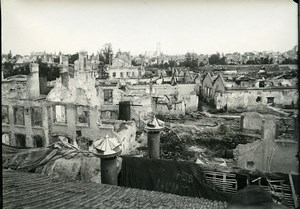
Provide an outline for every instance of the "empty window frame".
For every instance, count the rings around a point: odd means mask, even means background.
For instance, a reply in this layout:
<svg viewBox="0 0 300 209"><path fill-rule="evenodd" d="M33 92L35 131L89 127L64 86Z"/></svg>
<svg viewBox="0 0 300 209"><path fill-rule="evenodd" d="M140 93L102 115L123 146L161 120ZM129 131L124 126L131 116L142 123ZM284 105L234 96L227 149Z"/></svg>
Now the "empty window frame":
<svg viewBox="0 0 300 209"><path fill-rule="evenodd" d="M9 133L2 133L2 143L9 145L11 145L11 142Z"/></svg>
<svg viewBox="0 0 300 209"><path fill-rule="evenodd" d="M104 103L112 103L113 101L113 90L111 89L104 89Z"/></svg>
<svg viewBox="0 0 300 209"><path fill-rule="evenodd" d="M9 124L9 111L8 106L4 105L2 105L2 123Z"/></svg>
<svg viewBox="0 0 300 209"><path fill-rule="evenodd" d="M14 114L14 124L17 125L25 125L24 114L24 107L18 106L16 106L13 108L14 112L13 110Z"/></svg>
<svg viewBox="0 0 300 209"><path fill-rule="evenodd" d="M59 123L67 123L67 119L66 106L64 105L54 105L54 122Z"/></svg>
<svg viewBox="0 0 300 209"><path fill-rule="evenodd" d="M88 124L89 122L89 107L85 106L77 106L77 118L76 122L79 124Z"/></svg>
<svg viewBox="0 0 300 209"><path fill-rule="evenodd" d="M259 81L259 87L265 87L265 81Z"/></svg>
<svg viewBox="0 0 300 209"><path fill-rule="evenodd" d="M26 135L22 134L15 134L15 138L16 146L19 147L26 147Z"/></svg>
<svg viewBox="0 0 300 209"><path fill-rule="evenodd" d="M267 97L267 104L274 104L274 99L276 98L272 97Z"/></svg>
<svg viewBox="0 0 300 209"><path fill-rule="evenodd" d="M256 99L257 104L258 103L261 102L262 99L259 95Z"/></svg>
<svg viewBox="0 0 300 209"><path fill-rule="evenodd" d="M123 75L123 72L120 72L120 76L122 79Z"/></svg>
<svg viewBox="0 0 300 209"><path fill-rule="evenodd" d="M127 74L127 77L130 77L130 72L125 73Z"/></svg>
<svg viewBox="0 0 300 209"><path fill-rule="evenodd" d="M115 79L116 76L116 72L113 72L112 75Z"/></svg>
<svg viewBox="0 0 300 209"><path fill-rule="evenodd" d="M40 126L44 125L42 123L42 107L32 107L31 116L32 125L35 126Z"/></svg>
<svg viewBox="0 0 300 209"><path fill-rule="evenodd" d="M40 147L44 147L43 137L39 135L35 135L34 137L33 135L33 141L34 147L39 148Z"/></svg>

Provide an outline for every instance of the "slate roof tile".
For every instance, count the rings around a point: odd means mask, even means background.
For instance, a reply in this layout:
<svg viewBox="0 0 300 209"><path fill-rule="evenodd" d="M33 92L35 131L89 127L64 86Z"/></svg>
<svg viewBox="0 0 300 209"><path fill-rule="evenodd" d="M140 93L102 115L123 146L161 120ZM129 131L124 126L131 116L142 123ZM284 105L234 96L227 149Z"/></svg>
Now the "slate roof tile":
<svg viewBox="0 0 300 209"><path fill-rule="evenodd" d="M211 205L204 208L218 208L222 209L226 207L226 203L212 201L201 198L184 197L176 195L165 193L135 189L109 185L92 183L68 181L61 179L53 178L39 174L22 172L9 170L3 170L3 204L4 208L41 208L45 209L50 208L128 208L182 208L203 208L204 205Z"/></svg>

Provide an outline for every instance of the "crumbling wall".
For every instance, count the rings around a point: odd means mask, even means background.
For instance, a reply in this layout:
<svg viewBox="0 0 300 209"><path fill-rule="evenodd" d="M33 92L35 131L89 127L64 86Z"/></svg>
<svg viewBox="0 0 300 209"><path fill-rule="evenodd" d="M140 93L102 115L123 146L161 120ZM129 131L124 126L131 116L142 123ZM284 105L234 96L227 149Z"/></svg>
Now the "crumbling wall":
<svg viewBox="0 0 300 209"><path fill-rule="evenodd" d="M198 97L196 94L195 84L179 84L174 86L167 84L154 84L152 87L152 94L150 97L150 85L136 85L128 86L122 97L122 101L132 101L133 104L142 105L142 107L134 107L136 113L141 113L142 117L146 118L153 112L160 114L174 114L176 115L181 114L185 114L185 112L196 111L198 107ZM167 97L171 100L176 97L176 98L173 102L171 101L172 108L168 108L166 104L170 101L165 97ZM157 102L156 98L165 100L161 103ZM155 98L156 99L151 99L151 96Z"/></svg>
<svg viewBox="0 0 300 209"><path fill-rule="evenodd" d="M291 104L297 105L298 93L296 88L285 88L287 89L282 88L254 89L248 88L250 89L245 89L229 90L222 92L217 93L215 100L217 110L227 106L228 109L234 109L238 108L251 109L260 106L264 105L264 106L268 105L267 97L274 97L274 104L277 105L293 105Z"/></svg>
<svg viewBox="0 0 300 209"><path fill-rule="evenodd" d="M136 123L132 121L112 120L104 120L102 121L103 125L108 125L112 127L113 129L108 133L103 132L103 130L101 130L101 134L96 138L99 139L104 138L106 134L110 135L109 136L117 138L119 142L121 145L122 150L122 154L126 155L130 153L134 150L134 148L136 145L136 130L137 132Z"/></svg>
<svg viewBox="0 0 300 209"><path fill-rule="evenodd" d="M276 120L275 116L267 115L262 116L258 117L250 117L245 127L259 129L254 122L261 123L262 127L262 139L251 143L243 145L238 145L235 151L235 155L237 162L237 166L243 168L247 168L247 164L254 162L255 168L261 171L270 172L283 172L281 173L297 172L298 167L297 158L294 156L297 154L298 146L298 142L294 142L286 141L280 142L276 141L276 131L277 127ZM260 122L261 117L265 119L264 123ZM251 113L247 115L257 116L257 114Z"/></svg>
<svg viewBox="0 0 300 209"><path fill-rule="evenodd" d="M24 81L7 80L3 80L1 83L1 91L2 95L1 96L3 100L5 98L10 99L14 98L19 99L26 99L27 97L27 93L26 89L27 85L27 80L25 79Z"/></svg>
<svg viewBox="0 0 300 209"><path fill-rule="evenodd" d="M99 108L100 104L99 101L97 97L97 91L95 87L95 78L94 78L92 73L84 72L80 72L73 78L69 78L68 84L68 88L62 84L61 77L56 80L54 88L53 88L47 96L47 101L66 103L74 104L91 106L93 107L98 106Z"/></svg>
<svg viewBox="0 0 300 209"><path fill-rule="evenodd" d="M123 101L129 101L134 105L138 105L136 106L132 106L131 109L135 110L130 112L132 112L131 117L137 120L139 116L144 119L148 118L151 114L153 111L153 105L154 101L150 96L144 95L132 95L125 94L122 98Z"/></svg>
<svg viewBox="0 0 300 209"><path fill-rule="evenodd" d="M262 151L261 140L258 140L248 144L239 144L234 151L234 155L236 159L237 168L238 167L246 169L250 169L247 164L251 162L254 162L254 166L259 170L261 170L263 166L262 163Z"/></svg>
<svg viewBox="0 0 300 209"><path fill-rule="evenodd" d="M278 172L287 173L291 172L298 173L299 169L299 163L296 157L296 156L298 152L298 143L300 142L292 142L286 141L288 142L275 142L273 148L274 154L271 160L270 165L270 172Z"/></svg>
<svg viewBox="0 0 300 209"><path fill-rule="evenodd" d="M265 126L266 124L268 127L268 123L276 123L276 117L273 115L266 115L260 114L256 112L245 112L247 113L243 113L240 115L244 117L242 122L243 126L242 128L244 129L253 130L261 130L262 126L262 120L265 120Z"/></svg>
<svg viewBox="0 0 300 209"><path fill-rule="evenodd" d="M166 95L169 96L173 96L175 95L177 97L177 101L182 101L184 102L184 106L180 107L179 106L183 104L173 104L174 108L172 108L175 114L180 114L180 112L184 112L184 110L187 112L196 111L198 107L198 96L196 95L195 84L179 84L175 86L167 85L154 85L153 87L155 90L156 94L162 96ZM160 112L161 113L166 113L173 114L169 110L161 107ZM176 107L177 111L174 111L175 110L175 105ZM178 106L180 109L177 109Z"/></svg>
<svg viewBox="0 0 300 209"><path fill-rule="evenodd" d="M183 116L186 112L186 106L184 101L182 101L182 102L170 104L170 105L166 103L167 104L156 104L156 114L160 114L162 115L168 113L166 114L175 115L179 115L183 114Z"/></svg>
<svg viewBox="0 0 300 209"><path fill-rule="evenodd" d="M288 142L283 142L281 143L272 141L268 145L270 150L270 154L264 159L263 152L263 142L259 140L248 144L239 144L235 150L235 155L237 158L237 166L241 168L247 168L247 163L253 161L255 168L261 171L275 172L288 173L293 172L298 173L298 164L296 156L298 150L298 146L296 143ZM269 162L269 165L266 167L264 167L264 162Z"/></svg>
<svg viewBox="0 0 300 209"><path fill-rule="evenodd" d="M110 105L114 104L115 105L120 103L122 97L123 91L119 89L115 86L104 86L100 85L96 87L97 89L97 97L101 106ZM104 98L104 90L105 90L108 89L112 90L113 100L112 98L112 103L105 103Z"/></svg>
<svg viewBox="0 0 300 209"><path fill-rule="evenodd" d="M133 152L137 144L136 139L136 125L134 121L129 121L125 122L122 122L118 130L116 130L116 133L119 139L119 141L121 144L122 151L122 155L127 155Z"/></svg>
<svg viewBox="0 0 300 209"><path fill-rule="evenodd" d="M10 100L4 99L6 100L2 100L2 105L8 106L8 124L2 123L2 133L8 133L10 138L10 145L16 146L16 141L15 134L22 134L26 136L26 147L34 147L33 136L37 135L42 137L44 146L48 146L49 142L48 131L49 133L48 124L48 118L46 102L42 101L14 100ZM42 126L32 126L32 120L31 115L32 107L42 107ZM14 125L14 114L13 107L24 107L24 125Z"/></svg>

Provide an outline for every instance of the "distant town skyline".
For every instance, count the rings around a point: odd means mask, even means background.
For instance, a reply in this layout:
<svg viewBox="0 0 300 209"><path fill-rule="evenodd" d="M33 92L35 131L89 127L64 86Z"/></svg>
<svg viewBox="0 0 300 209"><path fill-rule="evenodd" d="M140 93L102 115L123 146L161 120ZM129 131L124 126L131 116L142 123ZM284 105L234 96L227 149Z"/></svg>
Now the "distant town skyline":
<svg viewBox="0 0 300 209"><path fill-rule="evenodd" d="M218 0L208 1L164 1L146 0L140 1L132 0L124 2L118 1L95 1L91 0L83 1L77 0L72 2L65 0L44 1L30 0L26 1L20 0L2 0L1 4L2 10L2 53L8 53L10 49L13 54L29 55L32 51L61 52L68 54L72 54L85 49L89 54L98 52L105 43L111 43L114 51L130 51L132 55L143 54L147 51L155 51L159 41L161 51L169 55L184 54L188 52L194 52L199 54L228 53L238 52L242 53L252 51L275 51L284 52L292 49L297 43L297 4L291 0L260 1L256 0L239 1L235 0L223 1Z"/></svg>

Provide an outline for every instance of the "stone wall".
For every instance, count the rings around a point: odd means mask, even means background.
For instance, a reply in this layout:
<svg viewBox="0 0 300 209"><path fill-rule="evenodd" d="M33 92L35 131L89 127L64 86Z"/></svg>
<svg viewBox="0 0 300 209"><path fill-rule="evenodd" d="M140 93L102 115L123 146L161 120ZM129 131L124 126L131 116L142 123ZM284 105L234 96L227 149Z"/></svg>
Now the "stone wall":
<svg viewBox="0 0 300 209"><path fill-rule="evenodd" d="M179 84L175 86L167 85L153 85L154 90L155 88L155 93L160 96L169 95L167 96L177 95L178 101L184 101L185 112L196 111L198 107L198 96L196 95L195 84ZM170 110L164 108L160 110L165 110L164 113L168 113L172 114L173 113L168 111ZM184 108L181 108L178 106L179 107L178 111L175 111L176 114L184 109ZM175 108L175 103L174 105L173 112ZM176 105L181 105L182 104L178 104Z"/></svg>
<svg viewBox="0 0 300 209"><path fill-rule="evenodd" d="M2 105L8 106L8 113L9 123L7 124L2 123L2 133L8 133L10 137L10 145L16 146L16 141L15 134L22 134L26 136L26 147L34 147L33 136L41 136L43 140L43 145L48 147L49 143L49 139L48 135L49 131L48 126L48 122L47 105L45 101L40 102L36 101L20 100L2 100ZM32 126L31 107L42 107L42 126ZM13 107L24 107L24 125L14 125L14 114Z"/></svg>
<svg viewBox="0 0 300 209"><path fill-rule="evenodd" d="M298 164L296 156L298 149L298 142L292 141L280 141L276 140L276 117L269 115L264 116L251 113L245 116L246 120L244 124L244 128L259 129L258 125L254 123L261 124L262 134L261 140L257 140L251 143L247 144L239 144L234 152L237 162L237 166L243 168L247 168L247 163L254 162L255 168L261 171L270 172L283 172L281 173L298 172ZM266 119L264 123L261 122L262 119Z"/></svg>
<svg viewBox="0 0 300 209"><path fill-rule="evenodd" d="M215 94L214 101L217 109L223 109L227 104L227 109L233 109L240 108L249 109L254 108L260 106L266 106L268 103L267 97L274 97L274 105L293 105L291 104L297 105L298 95L297 88L265 88L257 89L249 88L247 89L242 89L228 90L224 92L218 92Z"/></svg>
<svg viewBox="0 0 300 209"><path fill-rule="evenodd" d="M242 122L243 126L242 129L254 130L258 130L260 131L262 127L262 120L265 120L265 125L268 126L276 122L276 117L273 115L263 115L256 112L247 112L240 115L244 117Z"/></svg>
<svg viewBox="0 0 300 209"><path fill-rule="evenodd" d="M179 84L174 86L167 84L154 84L152 87L152 94L150 97L150 85L139 85L129 86L127 90L124 93L122 99L124 101L132 101L133 104L142 105L142 107L137 106L133 107L137 113L141 113L142 117L146 117L153 112L157 114L173 114L177 115L192 111L196 111L198 107L198 97L196 94L196 84ZM172 107L170 110L167 106L168 101L167 97L174 100L174 96L178 98L172 102ZM158 99L163 102L156 102L156 99L151 99L151 96Z"/></svg>
<svg viewBox="0 0 300 209"><path fill-rule="evenodd" d="M118 113L119 109L118 105L121 100L122 102L122 97L123 91L119 89L114 85L108 86L98 85L100 86L96 86L97 90L97 98L99 101L100 107L100 111L104 112L109 111L111 111L112 119L118 119ZM104 99L104 91L106 90L108 89L112 90L112 94L113 98L112 97L112 102L105 102Z"/></svg>
<svg viewBox="0 0 300 209"><path fill-rule="evenodd" d="M2 98L11 98L22 99L26 99L27 97L27 89L26 91L27 83L27 79L23 79L19 81L17 80L3 80L1 83L1 87Z"/></svg>

